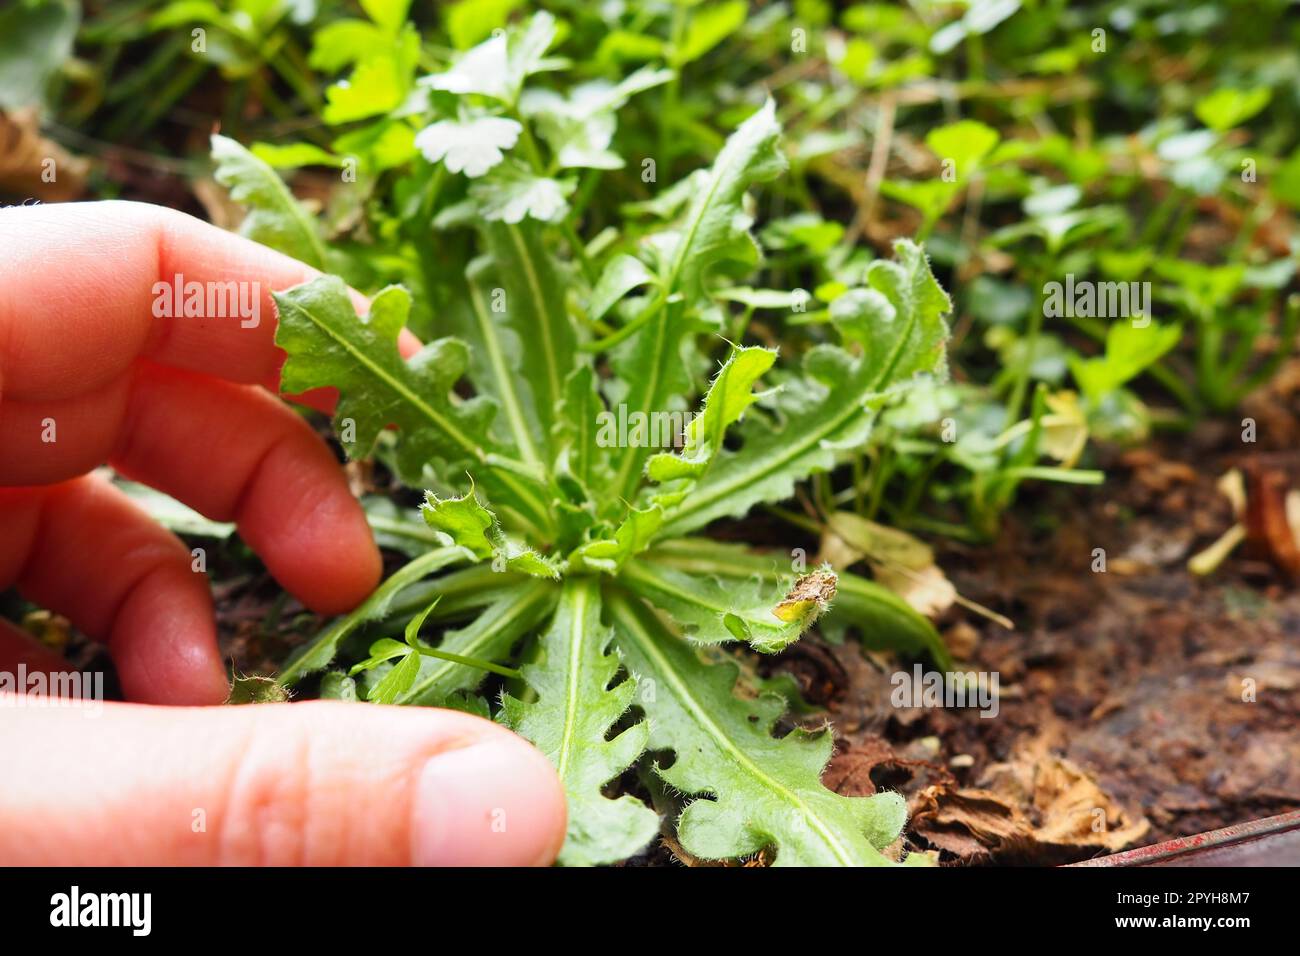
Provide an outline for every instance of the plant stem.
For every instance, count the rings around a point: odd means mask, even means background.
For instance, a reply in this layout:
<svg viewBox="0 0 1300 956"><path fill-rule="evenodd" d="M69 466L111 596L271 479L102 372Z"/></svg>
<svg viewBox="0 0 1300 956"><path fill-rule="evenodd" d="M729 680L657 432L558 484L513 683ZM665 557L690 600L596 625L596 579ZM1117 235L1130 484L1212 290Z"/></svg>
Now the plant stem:
<svg viewBox="0 0 1300 956"><path fill-rule="evenodd" d="M1035 357L1043 320L1043 288L1045 284L1046 269L1040 269L1036 286L1034 307L1029 313L1026 334L1023 340L1026 344L1025 357L1015 371L1011 395L1008 401L1007 416L1004 428L1009 428L1017 422L1027 393L1031 368Z"/></svg>
<svg viewBox="0 0 1300 956"><path fill-rule="evenodd" d="M422 645L412 645L414 650L423 656L429 657L488 671L509 678L520 678L522 675L520 671L484 660L465 656L427 646Z"/></svg>
<svg viewBox="0 0 1300 956"><path fill-rule="evenodd" d="M599 352L604 351L615 346L628 338L651 321L666 302L667 297L661 288L643 311L635 318L606 338L592 342L579 344L579 348L584 351L593 352Z"/></svg>

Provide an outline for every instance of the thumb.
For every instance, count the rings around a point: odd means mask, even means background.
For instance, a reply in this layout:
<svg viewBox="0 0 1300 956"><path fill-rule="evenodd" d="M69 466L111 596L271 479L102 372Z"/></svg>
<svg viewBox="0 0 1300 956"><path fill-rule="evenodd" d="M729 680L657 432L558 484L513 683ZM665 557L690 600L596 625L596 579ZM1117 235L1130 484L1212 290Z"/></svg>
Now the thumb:
<svg viewBox="0 0 1300 956"><path fill-rule="evenodd" d="M557 855L565 833L564 793L547 759L527 742L493 723L459 712L330 702L197 708L85 703L60 708L55 700L0 695L0 750L5 756L5 784L0 790L0 865L546 865Z"/></svg>

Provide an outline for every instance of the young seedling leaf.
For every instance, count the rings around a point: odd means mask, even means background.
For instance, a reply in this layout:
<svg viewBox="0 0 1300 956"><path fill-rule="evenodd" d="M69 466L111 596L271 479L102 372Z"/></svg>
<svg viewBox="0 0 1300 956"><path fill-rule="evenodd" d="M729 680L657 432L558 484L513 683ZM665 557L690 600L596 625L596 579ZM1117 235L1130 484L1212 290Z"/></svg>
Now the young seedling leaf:
<svg viewBox="0 0 1300 956"><path fill-rule="evenodd" d="M279 675L280 683L289 687L305 675L325 668L333 661L340 643L355 630L365 624L382 620L386 617L394 600L403 589L440 569L458 562L472 560L473 554L460 547L453 546L434 549L405 565L385 580L357 609L333 622L328 628L290 657Z"/></svg>
<svg viewBox="0 0 1300 956"><path fill-rule="evenodd" d="M450 536L453 542L469 551L481 560L490 560L494 570L519 572L531 576L557 579L560 575L555 565L533 550L517 543L506 535L492 512L479 503L472 489L463 496L450 498L439 498L435 495L429 494L422 510L426 521L430 526Z"/></svg>
<svg viewBox="0 0 1300 956"><path fill-rule="evenodd" d="M507 591L485 609L466 627L446 632L436 649L447 655L455 655L475 662L470 663L421 655L419 674L410 688L396 699L395 703L439 706L453 693L474 691L488 675L480 662L502 660L508 657L512 648L552 612L558 588L548 581L525 578L525 582Z"/></svg>
<svg viewBox="0 0 1300 956"><path fill-rule="evenodd" d="M753 384L772 367L776 357L775 351L757 347L735 349L714 379L704 399L702 409L686 429L684 446L678 454L659 453L651 457L647 464L646 473L650 480L660 483L696 479L702 476L721 447L726 430L743 416L744 412L756 399ZM676 500L686 493L681 487L663 492Z"/></svg>

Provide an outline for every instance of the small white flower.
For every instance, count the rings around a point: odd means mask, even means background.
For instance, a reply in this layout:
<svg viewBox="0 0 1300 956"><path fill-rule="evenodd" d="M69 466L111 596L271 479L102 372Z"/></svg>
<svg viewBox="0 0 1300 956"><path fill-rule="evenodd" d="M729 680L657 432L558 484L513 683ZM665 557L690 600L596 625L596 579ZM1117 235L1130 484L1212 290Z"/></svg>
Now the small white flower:
<svg viewBox="0 0 1300 956"><path fill-rule="evenodd" d="M537 176L516 162L508 162L471 187L470 193L480 204L480 208L485 219L515 224L528 217L542 221L554 221L562 217L567 208L567 198L576 187L573 181Z"/></svg>
<svg viewBox="0 0 1300 956"><path fill-rule="evenodd" d="M519 187L501 203L494 215L489 213L490 218L499 217L501 221L512 224L520 222L527 216L543 221L553 221L559 219L566 209L565 195L559 182L549 178L537 178Z"/></svg>
<svg viewBox="0 0 1300 956"><path fill-rule="evenodd" d="M420 82L427 88L461 94L477 93L504 100L508 98L508 53L506 36L502 34L493 37L463 54L451 69L445 72L424 77Z"/></svg>
<svg viewBox="0 0 1300 956"><path fill-rule="evenodd" d="M482 117L465 121L447 120L438 121L421 131L415 139L415 145L431 163L443 162L451 173L463 172L470 178L480 177L503 160L503 152L515 145L523 128L514 120L496 117Z"/></svg>

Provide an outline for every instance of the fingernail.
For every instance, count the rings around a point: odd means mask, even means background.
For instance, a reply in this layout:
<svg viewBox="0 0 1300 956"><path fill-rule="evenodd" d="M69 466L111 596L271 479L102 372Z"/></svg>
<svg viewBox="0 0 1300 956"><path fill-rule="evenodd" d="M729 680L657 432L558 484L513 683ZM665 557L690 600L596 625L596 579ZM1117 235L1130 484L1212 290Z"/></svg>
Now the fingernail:
<svg viewBox="0 0 1300 956"><path fill-rule="evenodd" d="M558 785L553 772L541 756L521 741L507 740L481 742L430 758L421 773L417 787L413 826L413 860L416 866L528 866L549 864L558 850L556 832L563 833L562 797L558 811L556 807Z"/></svg>

